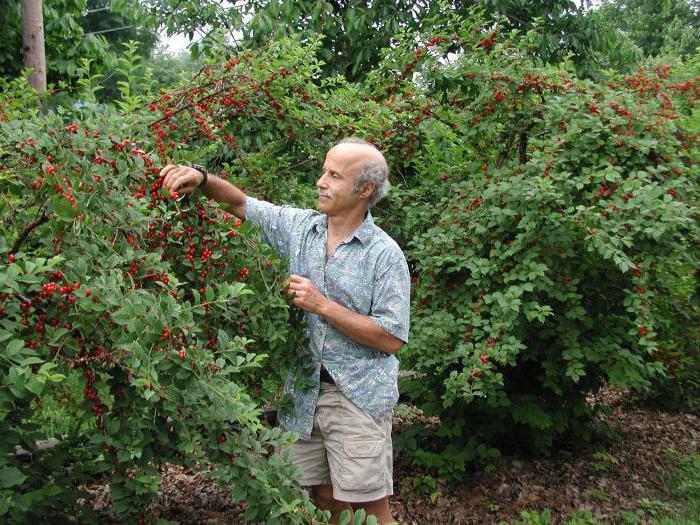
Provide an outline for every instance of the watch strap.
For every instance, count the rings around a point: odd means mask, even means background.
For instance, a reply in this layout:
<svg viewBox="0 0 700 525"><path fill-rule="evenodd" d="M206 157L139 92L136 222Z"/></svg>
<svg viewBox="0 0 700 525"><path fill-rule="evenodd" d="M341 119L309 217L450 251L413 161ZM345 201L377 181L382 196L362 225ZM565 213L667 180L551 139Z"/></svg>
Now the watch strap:
<svg viewBox="0 0 700 525"><path fill-rule="evenodd" d="M205 167L201 165L195 164L190 164L190 167L197 170L198 171L203 174L203 178L202 180L198 186L200 188L204 186L205 186L208 181L208 173Z"/></svg>

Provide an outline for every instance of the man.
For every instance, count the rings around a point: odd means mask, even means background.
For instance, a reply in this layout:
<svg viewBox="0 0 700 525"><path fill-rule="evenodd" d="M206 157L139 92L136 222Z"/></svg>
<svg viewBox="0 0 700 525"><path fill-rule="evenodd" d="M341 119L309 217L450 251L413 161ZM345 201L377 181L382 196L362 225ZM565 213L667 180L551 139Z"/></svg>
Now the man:
<svg viewBox="0 0 700 525"><path fill-rule="evenodd" d="M287 259L291 275L285 284L294 304L305 311L309 332L310 376L299 370L290 372L284 389L292 398L294 411L279 415L281 427L299 434L300 439L290 447L292 460L303 472L301 484L310 488L318 507L331 511L331 522L335 523L343 510L361 507L383 524L392 522L387 496L393 495L391 428L391 412L398 398L397 378L398 362L394 355L408 339L410 279L407 264L400 248L386 233L374 224L369 209L385 195L389 188L387 163L380 151L363 140L353 138L342 141L328 151L318 182L318 211L279 206L247 196L226 181L193 168L169 165L162 170L164 189L186 194L200 186L207 197L229 205L231 212L261 227L265 241ZM298 388L299 380L311 382L311 388Z"/></svg>

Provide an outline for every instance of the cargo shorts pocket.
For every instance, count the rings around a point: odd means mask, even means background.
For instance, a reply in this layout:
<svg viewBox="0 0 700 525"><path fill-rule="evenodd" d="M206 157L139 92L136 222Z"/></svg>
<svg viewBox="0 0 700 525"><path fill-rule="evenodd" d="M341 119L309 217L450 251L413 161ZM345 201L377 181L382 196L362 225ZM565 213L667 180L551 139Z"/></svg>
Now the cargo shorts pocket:
<svg viewBox="0 0 700 525"><path fill-rule="evenodd" d="M359 441L343 441L343 464L338 481L340 488L351 491L370 491L382 488L385 484L385 440Z"/></svg>

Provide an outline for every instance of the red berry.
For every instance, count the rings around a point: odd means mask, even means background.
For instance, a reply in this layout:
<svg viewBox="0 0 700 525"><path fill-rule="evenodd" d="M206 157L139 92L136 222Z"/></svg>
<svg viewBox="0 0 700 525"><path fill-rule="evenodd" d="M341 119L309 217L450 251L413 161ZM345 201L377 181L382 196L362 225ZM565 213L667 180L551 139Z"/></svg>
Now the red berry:
<svg viewBox="0 0 700 525"><path fill-rule="evenodd" d="M91 295L91 290L87 289L86 291L85 289L85 296L88 297Z"/></svg>
<svg viewBox="0 0 700 525"><path fill-rule="evenodd" d="M179 351L178 352L178 356L181 360L185 360L186 359L186 355L185 351L181 350Z"/></svg>
<svg viewBox="0 0 700 525"><path fill-rule="evenodd" d="M16 260L15 255L13 254L9 254L8 259L9 263L14 263Z"/></svg>

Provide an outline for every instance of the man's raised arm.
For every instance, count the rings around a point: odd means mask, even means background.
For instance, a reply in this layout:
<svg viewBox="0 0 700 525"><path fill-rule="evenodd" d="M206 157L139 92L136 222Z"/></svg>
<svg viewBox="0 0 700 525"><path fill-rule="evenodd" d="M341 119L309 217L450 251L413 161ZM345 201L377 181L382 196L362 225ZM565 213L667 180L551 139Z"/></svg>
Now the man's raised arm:
<svg viewBox="0 0 700 525"><path fill-rule="evenodd" d="M182 194L190 193L199 187L207 197L223 204L227 204L231 212L237 217L241 219L245 218L245 205L246 195L240 190L225 180L210 174L206 174L198 169L191 167L179 165L168 165L160 171L160 175L164 177L163 188Z"/></svg>

